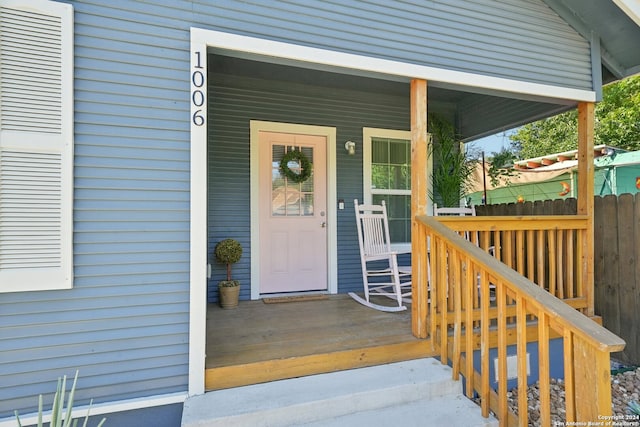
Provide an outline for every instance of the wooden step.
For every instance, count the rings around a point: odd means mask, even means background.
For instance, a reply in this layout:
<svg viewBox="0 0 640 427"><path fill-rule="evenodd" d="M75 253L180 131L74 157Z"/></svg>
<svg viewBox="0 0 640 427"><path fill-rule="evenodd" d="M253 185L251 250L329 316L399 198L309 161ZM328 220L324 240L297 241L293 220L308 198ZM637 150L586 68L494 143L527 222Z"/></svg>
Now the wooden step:
<svg viewBox="0 0 640 427"><path fill-rule="evenodd" d="M353 349L301 356L296 356L206 369L205 374L205 388L209 391L254 384L297 377L365 367L434 356L434 352L429 341L417 341Z"/></svg>

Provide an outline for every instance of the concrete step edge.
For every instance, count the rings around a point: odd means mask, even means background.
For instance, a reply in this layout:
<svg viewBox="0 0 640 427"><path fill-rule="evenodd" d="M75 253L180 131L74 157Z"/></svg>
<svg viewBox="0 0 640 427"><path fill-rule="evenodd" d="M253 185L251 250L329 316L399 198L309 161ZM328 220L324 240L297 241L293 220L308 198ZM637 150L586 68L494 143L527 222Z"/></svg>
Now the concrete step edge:
<svg viewBox="0 0 640 427"><path fill-rule="evenodd" d="M395 406L351 413L342 416L322 419L307 423L298 424L299 427L338 427L356 425L365 425L369 427L384 427L398 425L405 427L421 427L425 426L434 427L499 427L499 422L492 414L487 418L482 417L480 407L462 395L453 396L447 396L429 400L414 401Z"/></svg>
<svg viewBox="0 0 640 427"><path fill-rule="evenodd" d="M433 359L420 360L313 376L212 392L186 400L183 415L183 426L187 427L225 425L223 426L244 425L265 426L307 422L349 414L355 410L362 411L397 405L421 399L430 399L442 396L454 396L461 393L461 382L451 380L451 369Z"/></svg>

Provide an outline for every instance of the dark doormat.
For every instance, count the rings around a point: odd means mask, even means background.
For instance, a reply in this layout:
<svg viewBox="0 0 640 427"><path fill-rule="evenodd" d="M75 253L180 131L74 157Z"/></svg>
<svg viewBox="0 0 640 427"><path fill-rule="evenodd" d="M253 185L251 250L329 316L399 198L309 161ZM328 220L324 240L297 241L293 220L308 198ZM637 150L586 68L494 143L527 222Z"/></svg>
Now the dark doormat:
<svg viewBox="0 0 640 427"><path fill-rule="evenodd" d="M315 294L311 295L304 295L286 296L280 297L264 298L263 301L266 304L286 303L295 302L306 301L323 300L328 299L328 296L324 294Z"/></svg>

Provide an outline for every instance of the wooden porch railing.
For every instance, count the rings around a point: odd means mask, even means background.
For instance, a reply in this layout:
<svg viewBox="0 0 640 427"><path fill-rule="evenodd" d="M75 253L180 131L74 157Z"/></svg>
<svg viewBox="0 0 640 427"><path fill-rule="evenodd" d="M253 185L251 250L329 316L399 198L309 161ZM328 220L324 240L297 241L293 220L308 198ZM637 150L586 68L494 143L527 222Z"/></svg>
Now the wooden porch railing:
<svg viewBox="0 0 640 427"><path fill-rule="evenodd" d="M473 243L490 252L499 260L519 273L568 304L586 314L593 312L593 289L584 286L586 271L581 261L583 244L586 240L587 224L587 216L570 215L550 216L458 217L445 217L439 218L447 227L469 238Z"/></svg>
<svg viewBox="0 0 640 427"><path fill-rule="evenodd" d="M600 421L611 414L610 353L624 349L624 341L578 311L587 310L592 301L592 290L581 285L583 280L580 265L583 232L586 228L586 217L579 216L514 218L510 217L472 218L459 218L419 216L418 221L419 236L424 236L430 247L429 262L430 299L427 323L432 340L444 361L451 360L455 379L464 374L467 394L471 398L476 391L480 397L483 416L488 416L491 409L503 425L528 425L527 378L527 350L527 342L537 341L540 396L540 425L551 425L549 396L550 386L550 341L554 338L563 338L566 421ZM515 345L517 366L518 414L508 409L507 382L498 379L507 377L507 348ZM489 350L497 349L497 389L490 388ZM473 349L480 351L480 363L474 363ZM492 247L495 258L488 253ZM426 255L419 260L426 263Z"/></svg>

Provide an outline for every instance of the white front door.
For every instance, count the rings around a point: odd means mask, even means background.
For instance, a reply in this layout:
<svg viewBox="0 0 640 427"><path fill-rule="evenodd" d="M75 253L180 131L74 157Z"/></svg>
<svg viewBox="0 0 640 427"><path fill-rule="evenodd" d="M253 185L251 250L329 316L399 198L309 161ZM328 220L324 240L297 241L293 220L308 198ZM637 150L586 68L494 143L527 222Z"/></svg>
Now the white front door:
<svg viewBox="0 0 640 427"><path fill-rule="evenodd" d="M328 290L327 266L327 205L326 136L276 132L259 131L259 235L260 257L260 294ZM298 150L308 159L312 166L312 172L309 178L299 183L285 177L280 170L280 161L290 150ZM297 174L301 173L299 161L289 161L288 166L291 171Z"/></svg>

